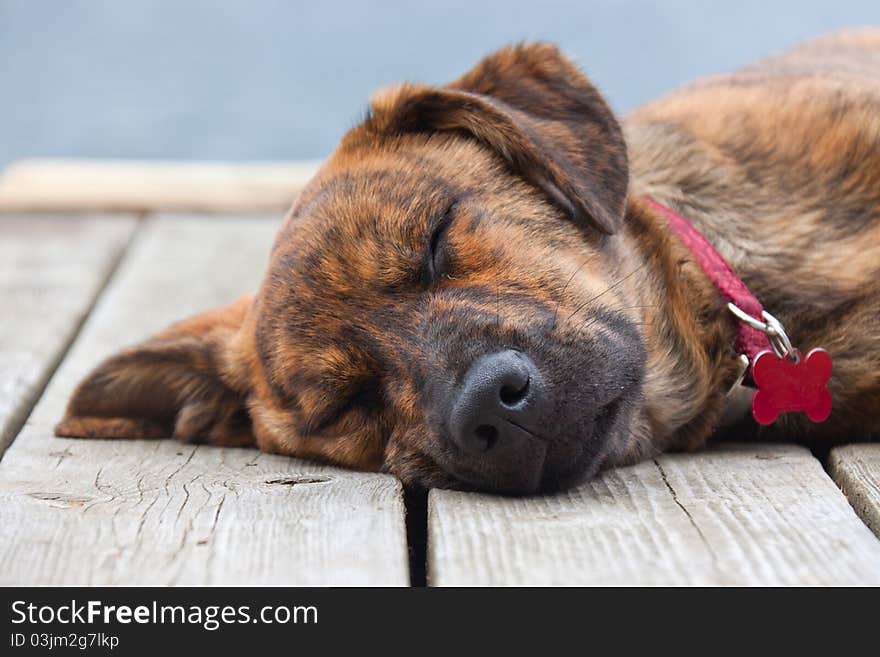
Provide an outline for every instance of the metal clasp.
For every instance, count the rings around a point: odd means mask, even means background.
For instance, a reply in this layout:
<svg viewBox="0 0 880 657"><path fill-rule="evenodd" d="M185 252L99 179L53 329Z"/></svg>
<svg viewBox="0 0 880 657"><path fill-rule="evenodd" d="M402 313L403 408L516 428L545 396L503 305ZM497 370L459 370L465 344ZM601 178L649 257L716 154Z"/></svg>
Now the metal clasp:
<svg viewBox="0 0 880 657"><path fill-rule="evenodd" d="M728 302L728 308L738 319L751 327L764 333L768 336L772 349L778 358L788 357L793 362L798 362L799 358L798 354L787 335L783 326L775 317L766 311L762 311L763 321L756 319L731 302Z"/></svg>

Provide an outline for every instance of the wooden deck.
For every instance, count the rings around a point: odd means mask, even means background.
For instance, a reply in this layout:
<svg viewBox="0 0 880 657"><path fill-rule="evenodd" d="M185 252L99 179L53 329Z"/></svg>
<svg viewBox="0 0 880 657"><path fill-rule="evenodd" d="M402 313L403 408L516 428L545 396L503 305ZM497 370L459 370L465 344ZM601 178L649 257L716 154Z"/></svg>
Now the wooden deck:
<svg viewBox="0 0 880 657"><path fill-rule="evenodd" d="M106 164L33 162L14 166L0 180L0 584L188 584L407 585L426 576L428 585L600 584L880 585L880 445L852 445L834 450L824 465L803 448L787 445L726 445L694 455L671 455L615 471L560 495L517 499L435 490L425 499L406 499L399 482L390 476L350 472L247 449L223 449L164 441L58 439L51 432L76 381L104 356L192 312L226 302L255 287L265 265L271 240L284 210L313 169L311 165L234 166Z"/></svg>

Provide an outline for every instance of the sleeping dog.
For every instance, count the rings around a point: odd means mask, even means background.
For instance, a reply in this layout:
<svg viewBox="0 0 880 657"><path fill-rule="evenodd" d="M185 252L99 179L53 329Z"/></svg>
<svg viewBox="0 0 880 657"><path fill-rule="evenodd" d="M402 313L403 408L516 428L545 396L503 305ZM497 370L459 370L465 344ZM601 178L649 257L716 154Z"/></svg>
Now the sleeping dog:
<svg viewBox="0 0 880 657"><path fill-rule="evenodd" d="M76 389L56 433L67 437L169 437L218 445L256 445L263 450L395 474L408 485L525 493L566 487L606 467L638 461L664 450L698 448L715 434L744 368L736 341L741 321L732 315L718 286L665 215L683 217L785 329L792 345L826 348L833 358L831 417L816 425L798 413L785 413L767 428L734 411L738 435L803 440L819 445L878 436L880 420L880 30L832 34L734 74L703 79L641 108L620 122L588 79L551 44L517 45L493 53L460 79L442 87L403 84L376 93L365 120L347 134L294 204L278 233L265 277L256 293L183 321L100 364Z"/></svg>

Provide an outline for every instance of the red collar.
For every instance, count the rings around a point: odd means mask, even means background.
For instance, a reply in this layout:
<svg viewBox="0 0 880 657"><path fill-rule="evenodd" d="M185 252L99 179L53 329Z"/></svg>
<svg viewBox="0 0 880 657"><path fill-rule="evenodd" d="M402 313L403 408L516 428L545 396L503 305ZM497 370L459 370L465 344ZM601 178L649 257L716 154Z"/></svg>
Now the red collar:
<svg viewBox="0 0 880 657"><path fill-rule="evenodd" d="M720 296L726 300L735 322L735 345L737 352L744 361L743 381L758 388L752 399L752 413L756 421L765 425L774 422L781 412L804 412L812 422L823 422L831 413L832 397L826 385L832 373L832 359L824 349L814 348L804 358L791 344L781 323L763 309L762 305L719 253L699 231L685 218L650 198L645 197L649 206L663 215L714 285Z"/></svg>
<svg viewBox="0 0 880 657"><path fill-rule="evenodd" d="M652 199L645 196L646 203L666 217L670 226L689 250L716 288L721 297L735 305L758 322L763 321L764 307L726 261L701 233L685 218ZM772 349L767 334L741 321L737 321L732 317L736 324L735 345L737 353L746 355L751 363L760 352Z"/></svg>

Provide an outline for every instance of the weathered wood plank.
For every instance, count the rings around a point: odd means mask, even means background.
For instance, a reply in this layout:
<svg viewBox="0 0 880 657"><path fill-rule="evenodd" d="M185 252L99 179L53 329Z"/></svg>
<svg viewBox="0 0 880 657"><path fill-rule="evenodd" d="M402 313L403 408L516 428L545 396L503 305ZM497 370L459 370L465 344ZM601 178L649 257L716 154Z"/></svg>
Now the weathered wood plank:
<svg viewBox="0 0 880 657"><path fill-rule="evenodd" d="M229 220L176 217L146 223L27 424L0 464L0 584L292 584L407 585L408 571L403 501L399 481L388 476L347 472L246 449L224 449L180 444L172 441L98 441L58 439L50 434L76 381L106 354L190 313L228 301L256 286L278 221L258 219Z"/></svg>
<svg viewBox="0 0 880 657"><path fill-rule="evenodd" d="M130 238L136 222L132 217L81 217L16 216L0 218L0 457L17 433L95 299Z"/></svg>
<svg viewBox="0 0 880 657"><path fill-rule="evenodd" d="M165 211L236 212L284 211L317 169L316 162L232 163L69 160L26 160L11 165L0 174L0 212L88 210L151 212Z"/></svg>
<svg viewBox="0 0 880 657"><path fill-rule="evenodd" d="M807 450L795 446L745 445L721 447L701 454L660 456L656 461L610 471L570 492L554 496L513 499L446 491L432 491L429 498L429 583L436 585L592 585L741 585L880 584L880 543L857 518L838 489Z"/></svg>
<svg viewBox="0 0 880 657"><path fill-rule="evenodd" d="M829 468L832 476L839 486L860 518L865 522L876 535L880 538L880 443L871 444L855 444L832 449L829 459Z"/></svg>

